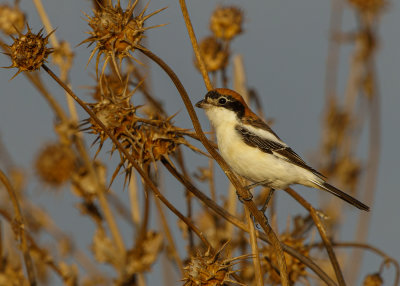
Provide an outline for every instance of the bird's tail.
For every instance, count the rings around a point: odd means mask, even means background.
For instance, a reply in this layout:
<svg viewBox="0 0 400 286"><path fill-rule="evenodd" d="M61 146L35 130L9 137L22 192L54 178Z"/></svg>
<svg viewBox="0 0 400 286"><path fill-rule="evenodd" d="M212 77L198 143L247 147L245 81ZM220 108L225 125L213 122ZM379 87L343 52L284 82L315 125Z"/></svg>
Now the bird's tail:
<svg viewBox="0 0 400 286"><path fill-rule="evenodd" d="M310 181L315 184L318 188L319 189L324 190L336 196L358 208L365 211L369 211L370 209L368 206L359 201L353 197L340 190L329 184L325 182L321 182L314 180Z"/></svg>

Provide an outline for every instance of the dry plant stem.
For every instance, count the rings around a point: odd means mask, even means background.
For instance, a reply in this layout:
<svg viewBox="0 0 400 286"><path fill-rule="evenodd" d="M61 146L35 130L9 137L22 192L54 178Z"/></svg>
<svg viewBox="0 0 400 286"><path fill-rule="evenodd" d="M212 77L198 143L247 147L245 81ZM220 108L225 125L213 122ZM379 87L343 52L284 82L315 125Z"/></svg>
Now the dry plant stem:
<svg viewBox="0 0 400 286"><path fill-rule="evenodd" d="M247 219L247 223L249 228L249 232L251 248L253 257L252 257L254 267L255 275L255 280L254 278L255 285L259 285L260 286L264 285L263 278L263 274L261 266L259 250L258 246L256 233L253 221L250 213L248 209L246 207L245 210L245 215Z"/></svg>
<svg viewBox="0 0 400 286"><path fill-rule="evenodd" d="M177 150L176 158L184 176L189 180L190 180L190 176L189 176L185 165L184 162L182 150L183 149L179 148ZM192 202L191 193L187 190L185 190L185 195L187 207L187 216L191 221L192 219L193 206ZM188 229L189 247L190 253L193 253L194 245L193 233L191 229Z"/></svg>
<svg viewBox="0 0 400 286"><path fill-rule="evenodd" d="M129 197L131 208L131 212L132 220L135 226L136 230L138 230L140 223L140 209L138 193L138 188L136 174L135 172L131 172L131 175L128 187L129 189Z"/></svg>
<svg viewBox="0 0 400 286"><path fill-rule="evenodd" d="M372 80L375 87L373 94L372 101L368 103L370 108L369 133L368 159L365 180L365 192L363 196L363 201L368 205L373 205L375 190L376 192L376 187L379 163L380 155L381 136L380 131L381 120L380 111L380 99L377 84L376 76L374 67L371 67L373 76ZM368 235L369 225L370 227L371 214L362 214L357 225L357 230L355 240L360 242L364 242ZM360 271L361 263L355 266L354 270L351 274L351 281L355 281L358 273ZM362 261L363 253L355 251L351 256L358 261Z"/></svg>
<svg viewBox="0 0 400 286"><path fill-rule="evenodd" d="M104 193L105 191L105 187L101 185L98 177L96 172L93 167L92 162L88 155L84 146L83 145L81 140L76 140L75 143L79 152L82 157L85 164L88 168L91 175L96 180L97 184L97 193L100 204L105 216L106 220L108 224L114 241L120 253L121 257L125 257L126 249L122 237L115 220L110 207ZM124 259L121 259L121 270L124 269L123 264Z"/></svg>
<svg viewBox="0 0 400 286"><path fill-rule="evenodd" d="M169 245L169 249L171 252L172 256L176 263L179 269L181 276L183 273L184 266L182 261L177 250L170 228L161 204L159 200L155 200L156 207L159 213L159 217L167 239Z"/></svg>
<svg viewBox="0 0 400 286"><path fill-rule="evenodd" d="M21 247L24 259L26 269L30 285L37 285L36 280L32 259L29 252L29 248L27 242L27 235L25 231L25 222L21 210L16 193L11 183L3 172L4 171L0 170L0 180L5 187L7 191L13 206L15 218L14 221L10 221L10 224L17 226L20 233L17 233L15 227L11 228L16 232L15 235L16 237L20 237L21 243Z"/></svg>
<svg viewBox="0 0 400 286"><path fill-rule="evenodd" d="M313 207L303 198L295 191L291 188L287 188L285 191L290 195L306 209L307 209L312 217L315 224L317 228L323 242L330 259L336 275L336 277L340 286L344 286L346 285L338 262L335 254L333 250L332 244L327 234L324 226L319 216Z"/></svg>
<svg viewBox="0 0 400 286"><path fill-rule="evenodd" d="M329 43L327 59L326 65L325 80L325 100L328 105L330 101L329 99L336 96L336 89L338 68L340 47L340 42L336 38L337 33L341 31L341 27L343 6L343 0L331 0L331 6L329 39Z"/></svg>
<svg viewBox="0 0 400 286"><path fill-rule="evenodd" d="M62 278L63 278L61 270L57 266L52 259L49 259L48 253L39 248L35 241L34 240L29 234L30 233L26 233L26 240L29 241L30 245L30 249L35 251L35 252L39 254L41 260L51 268L55 273L56 274ZM12 227L13 223L13 220L11 215L5 211L0 209L0 214ZM32 285L36 285L34 284L29 284Z"/></svg>
<svg viewBox="0 0 400 286"><path fill-rule="evenodd" d="M54 98L47 90L41 81L39 73L35 72L33 73L24 73L24 74L31 82L47 101L50 106L51 107L62 122L67 122L68 118L64 111L58 103Z"/></svg>
<svg viewBox="0 0 400 286"><path fill-rule="evenodd" d="M272 229L263 213L258 210L257 207L252 200L252 196L250 192L243 187L236 176L227 164L215 149L208 143L208 139L203 132L200 124L187 93L179 79L173 71L164 61L148 50L139 46L136 48L146 55L161 67L169 76L179 92L191 119L192 123L199 138L203 145L220 166L233 185L235 186L238 196L249 209L255 219L263 229L269 238L277 254L282 284L284 286L289 285L289 281L287 273L287 269L283 252L280 242Z"/></svg>
<svg viewBox="0 0 400 286"><path fill-rule="evenodd" d="M166 160L162 160L162 162L169 172L191 192L207 206L212 210L218 215L222 217L243 231L248 233L250 232L246 224L239 219L228 212L223 208L216 204L211 198L207 197L204 193L199 190L187 180L185 179L183 175L178 172L171 162ZM309 258L304 256L297 251L290 247L282 243L282 249L290 255L294 257L300 261L308 267L328 285L331 286L336 286L337 284L316 264ZM271 244L265 234L260 232L256 231L256 234L258 238L270 244Z"/></svg>
<svg viewBox="0 0 400 286"><path fill-rule="evenodd" d="M47 32L48 33L49 33L54 30L53 29L53 28L41 1L42 0L32 0L35 5L39 15L45 28ZM49 38L52 46L56 49L59 45L59 43L54 33L52 34L51 34Z"/></svg>
<svg viewBox="0 0 400 286"><path fill-rule="evenodd" d="M150 190L147 185L143 182L142 178L142 183L144 187L144 194L145 192L144 199L144 205L142 219L137 238L134 249L135 248L139 249L146 238L148 230L148 226L150 213ZM145 165L144 168L147 176L150 178L150 165Z"/></svg>
<svg viewBox="0 0 400 286"><path fill-rule="evenodd" d="M191 228L198 236L206 246L212 248L210 244L199 229L198 229L167 200L160 192L143 170L139 166L135 160L131 155L122 145L115 137L104 125L97 117L93 112L80 98L76 96L74 92L67 86L45 65L42 65L43 69L77 102L90 116L102 129L113 142L120 152L122 152L127 159L138 172L145 182L155 194L155 196L159 199L180 219Z"/></svg>
<svg viewBox="0 0 400 286"><path fill-rule="evenodd" d="M41 1L42 0L31 0L33 1L35 5L39 15L45 28L47 33L49 34L54 30L52 25ZM65 94L68 106L72 119L77 122L78 121L78 117L75 106L72 99L66 94ZM60 76L63 81L66 82L68 77L68 72L72 64L68 64L64 63L59 65L61 76ZM60 45L55 33L52 33L49 38L52 46L55 48L59 48Z"/></svg>
<svg viewBox="0 0 400 286"><path fill-rule="evenodd" d="M202 58L198 44L191 21L189 15L185 0L179 0L180 5L183 16L193 48L197 61L198 59L199 68L204 80L207 90L209 90L213 89L205 64Z"/></svg>

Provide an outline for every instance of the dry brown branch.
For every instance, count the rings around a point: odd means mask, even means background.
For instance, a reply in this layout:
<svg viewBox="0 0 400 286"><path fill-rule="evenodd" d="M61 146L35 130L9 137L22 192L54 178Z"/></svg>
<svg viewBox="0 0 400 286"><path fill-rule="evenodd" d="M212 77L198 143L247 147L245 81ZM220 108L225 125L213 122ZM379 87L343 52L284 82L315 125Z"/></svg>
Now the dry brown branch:
<svg viewBox="0 0 400 286"><path fill-rule="evenodd" d="M291 188L287 188L285 191L290 195L306 209L308 210L312 217L320 235L325 247L330 259L336 275L339 285L346 285L338 262L335 254L332 247L332 244L326 232L326 230L318 214L312 206L295 191Z"/></svg>

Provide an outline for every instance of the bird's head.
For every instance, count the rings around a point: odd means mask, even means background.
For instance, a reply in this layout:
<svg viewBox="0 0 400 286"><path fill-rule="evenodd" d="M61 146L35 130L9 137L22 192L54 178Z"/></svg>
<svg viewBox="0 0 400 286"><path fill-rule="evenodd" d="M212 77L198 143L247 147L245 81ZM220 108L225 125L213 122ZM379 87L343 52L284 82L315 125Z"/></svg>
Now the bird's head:
<svg viewBox="0 0 400 286"><path fill-rule="evenodd" d="M223 88L218 88L210 91L206 94L204 99L196 103L196 107L204 109L207 115L211 121L217 114L219 118L220 117L225 117L225 121L229 117L233 116L240 119L244 116L252 116L254 113L249 109L242 96L236 92L232 90Z"/></svg>

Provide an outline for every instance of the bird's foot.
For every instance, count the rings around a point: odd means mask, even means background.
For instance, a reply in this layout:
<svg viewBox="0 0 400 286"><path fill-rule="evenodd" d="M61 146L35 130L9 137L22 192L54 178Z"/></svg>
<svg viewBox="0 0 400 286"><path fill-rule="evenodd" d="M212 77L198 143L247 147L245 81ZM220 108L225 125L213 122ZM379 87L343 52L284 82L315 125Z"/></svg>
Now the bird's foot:
<svg viewBox="0 0 400 286"><path fill-rule="evenodd" d="M253 199L253 195L249 192L248 191L248 196L246 197L242 196L239 192L236 192L237 195L240 202L243 203L247 201L251 201Z"/></svg>
<svg viewBox="0 0 400 286"><path fill-rule="evenodd" d="M268 184L270 182L269 180L265 180L263 181L258 182L245 186L244 188L247 190L249 190L255 187L262 185Z"/></svg>

